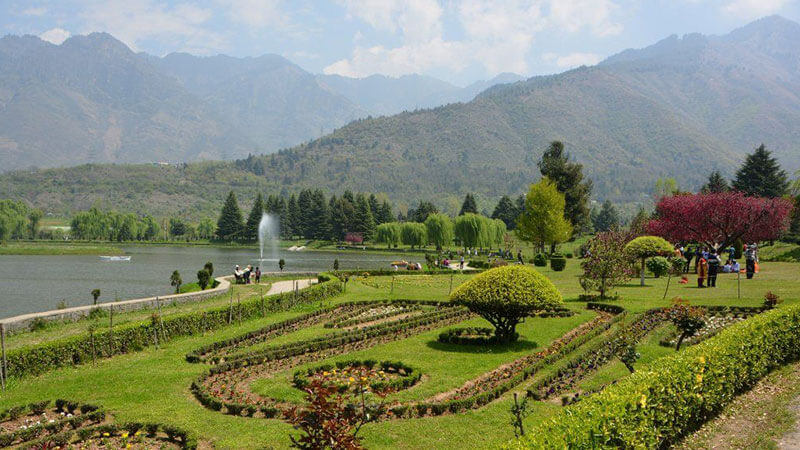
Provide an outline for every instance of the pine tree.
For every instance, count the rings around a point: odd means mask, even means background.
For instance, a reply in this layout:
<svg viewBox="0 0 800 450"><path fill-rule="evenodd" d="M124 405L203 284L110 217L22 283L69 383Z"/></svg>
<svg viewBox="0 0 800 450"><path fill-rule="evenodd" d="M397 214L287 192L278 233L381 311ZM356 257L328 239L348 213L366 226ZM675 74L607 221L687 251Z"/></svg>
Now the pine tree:
<svg viewBox="0 0 800 450"><path fill-rule="evenodd" d="M369 206L369 202L363 194L358 194L356 198L355 215L353 224L355 231L363 233L364 240L371 240L374 234L375 228L375 221Z"/></svg>
<svg viewBox="0 0 800 450"><path fill-rule="evenodd" d="M581 163L570 162L569 154L564 151L564 144L558 141L553 141L543 155L538 164L542 176L547 177L556 184L558 191L564 194L566 203L565 216L573 225L575 231L579 232L588 228L590 224L590 212L588 204L592 189L592 180L584 180Z"/></svg>
<svg viewBox="0 0 800 450"><path fill-rule="evenodd" d="M352 226L355 215L355 208L353 204L343 196L343 197L336 200L334 205L330 212L331 234L335 240L340 240L344 239L346 233L353 230Z"/></svg>
<svg viewBox="0 0 800 450"><path fill-rule="evenodd" d="M730 187L727 182L722 176L720 172L715 170L710 174L707 182L701 189L701 193L720 193L729 191Z"/></svg>
<svg viewBox="0 0 800 450"><path fill-rule="evenodd" d="M219 239L228 240L241 239L244 228L243 218L234 192L231 190L224 204L217 226L216 234Z"/></svg>
<svg viewBox="0 0 800 450"><path fill-rule="evenodd" d="M381 219L380 213L380 204L377 198L374 194L370 194L368 201L373 217L375 221L376 225L384 223Z"/></svg>
<svg viewBox="0 0 800 450"><path fill-rule="evenodd" d="M246 222L245 228L244 239L251 241L258 241L258 230L260 222L265 210L263 199L261 194L259 192Z"/></svg>
<svg viewBox="0 0 800 450"><path fill-rule="evenodd" d="M287 206L287 224L288 238L302 234L299 225L299 210L296 196L292 194L289 199Z"/></svg>
<svg viewBox="0 0 800 450"><path fill-rule="evenodd" d="M326 240L331 238L329 211L327 202L323 192L318 189L313 192L312 197L312 205L309 217L309 225L311 237L318 240Z"/></svg>
<svg viewBox="0 0 800 450"><path fill-rule="evenodd" d="M771 156L771 152L769 152L762 143L752 154L747 155L745 162L737 172L736 177L733 183L733 188L746 194L752 196L774 198L782 196L785 194L789 186L786 172L782 170L776 159Z"/></svg>
<svg viewBox="0 0 800 450"><path fill-rule="evenodd" d="M299 195L297 201L298 211L297 232L304 238L308 239L312 238L312 192L309 190L302 190Z"/></svg>
<svg viewBox="0 0 800 450"><path fill-rule="evenodd" d="M431 202L427 201L422 201L417 208L413 210L409 210L408 220L411 221L422 223L427 219L428 215L437 213L439 212L435 205Z"/></svg>
<svg viewBox="0 0 800 450"><path fill-rule="evenodd" d="M594 227L596 232L603 232L618 228L619 224L619 216L617 211L613 204L607 199L603 204L601 209L594 220Z"/></svg>
<svg viewBox="0 0 800 450"><path fill-rule="evenodd" d="M478 214L477 208L477 205L473 195L469 193L466 195L461 208L459 215L462 215L468 213Z"/></svg>
<svg viewBox="0 0 800 450"><path fill-rule="evenodd" d="M509 196L505 195L504 194L498 202L492 214L491 218L501 220L505 223L508 230L513 230L515 225L516 220L519 214L517 209Z"/></svg>
<svg viewBox="0 0 800 450"><path fill-rule="evenodd" d="M378 215L380 218L380 223L386 223L393 222L394 218L391 206L388 201L384 200L382 204L379 209Z"/></svg>

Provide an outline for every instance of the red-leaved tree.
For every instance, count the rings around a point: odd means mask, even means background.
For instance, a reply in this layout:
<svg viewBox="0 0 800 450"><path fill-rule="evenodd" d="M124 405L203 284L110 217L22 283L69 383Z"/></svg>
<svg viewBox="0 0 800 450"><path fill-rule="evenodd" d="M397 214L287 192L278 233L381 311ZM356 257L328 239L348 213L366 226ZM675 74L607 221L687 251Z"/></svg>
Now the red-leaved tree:
<svg viewBox="0 0 800 450"><path fill-rule="evenodd" d="M726 248L739 239L748 242L753 242L776 239L788 228L793 203L783 198L771 198L749 197L740 192L725 192L702 194L683 194L662 198L656 206L656 218L648 223L648 231L673 242L689 241L702 243L710 247Z"/></svg>

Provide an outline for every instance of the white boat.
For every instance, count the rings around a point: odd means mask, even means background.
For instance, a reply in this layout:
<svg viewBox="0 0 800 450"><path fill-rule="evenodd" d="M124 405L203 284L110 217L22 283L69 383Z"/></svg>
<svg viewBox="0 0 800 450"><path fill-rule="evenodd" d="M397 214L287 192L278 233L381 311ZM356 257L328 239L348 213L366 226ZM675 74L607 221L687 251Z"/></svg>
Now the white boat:
<svg viewBox="0 0 800 450"><path fill-rule="evenodd" d="M100 256L100 259L104 261L129 261L131 260L131 256Z"/></svg>

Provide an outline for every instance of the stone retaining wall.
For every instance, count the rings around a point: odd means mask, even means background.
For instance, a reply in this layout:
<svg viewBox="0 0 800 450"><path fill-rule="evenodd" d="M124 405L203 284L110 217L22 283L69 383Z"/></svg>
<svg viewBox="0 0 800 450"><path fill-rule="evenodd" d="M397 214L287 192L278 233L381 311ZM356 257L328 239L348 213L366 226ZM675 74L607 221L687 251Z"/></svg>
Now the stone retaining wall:
<svg viewBox="0 0 800 450"><path fill-rule="evenodd" d="M216 288L196 292L135 299L123 301L82 306L42 312L25 314L0 320L6 332L23 329L27 329L34 320L39 319L51 321L57 320L62 321L73 321L88 315L93 309L109 309L113 307L115 312L129 311L147 308L157 309L157 299L162 306L200 301L223 294L230 289L232 276L215 278L219 283Z"/></svg>

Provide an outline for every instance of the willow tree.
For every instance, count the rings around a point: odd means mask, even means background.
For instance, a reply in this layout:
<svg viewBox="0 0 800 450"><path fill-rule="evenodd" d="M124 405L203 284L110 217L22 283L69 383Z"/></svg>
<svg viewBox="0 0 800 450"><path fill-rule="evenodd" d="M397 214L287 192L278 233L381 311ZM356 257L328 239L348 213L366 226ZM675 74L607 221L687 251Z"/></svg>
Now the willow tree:
<svg viewBox="0 0 800 450"><path fill-rule="evenodd" d="M452 244L454 239L454 226L452 220L447 215L439 213L435 213L429 215L425 221L425 225L427 233L427 238L430 243L436 246L437 251L441 251L444 246L448 246Z"/></svg>

